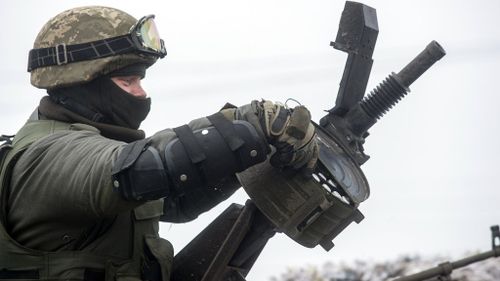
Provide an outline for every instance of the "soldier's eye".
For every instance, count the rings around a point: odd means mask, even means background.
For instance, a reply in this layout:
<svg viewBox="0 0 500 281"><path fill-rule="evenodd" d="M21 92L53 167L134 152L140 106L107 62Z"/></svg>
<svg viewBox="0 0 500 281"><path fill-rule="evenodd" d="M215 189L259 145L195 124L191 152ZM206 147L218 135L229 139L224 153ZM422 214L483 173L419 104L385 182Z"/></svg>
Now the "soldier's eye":
<svg viewBox="0 0 500 281"><path fill-rule="evenodd" d="M121 79L121 81L125 86L129 86L133 83L133 79L131 78L125 78Z"/></svg>

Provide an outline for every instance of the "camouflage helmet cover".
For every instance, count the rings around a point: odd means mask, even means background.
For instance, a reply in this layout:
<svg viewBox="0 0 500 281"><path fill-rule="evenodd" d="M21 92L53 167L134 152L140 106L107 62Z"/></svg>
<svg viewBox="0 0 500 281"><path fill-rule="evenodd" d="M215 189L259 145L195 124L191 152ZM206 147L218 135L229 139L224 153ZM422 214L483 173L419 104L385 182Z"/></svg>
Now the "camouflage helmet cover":
<svg viewBox="0 0 500 281"><path fill-rule="evenodd" d="M137 21L134 17L120 10L108 7L96 6L88 6L71 9L63 12L48 21L42 28L34 42L34 48L41 48L52 47L63 43L67 45L89 42L122 35L129 33L130 29ZM150 56L146 56L135 54L123 54L114 56L60 65L43 67L35 69L31 72L31 84L36 87L47 89L83 83L90 81L97 77L136 63L142 63L149 66L155 63L156 58Z"/></svg>

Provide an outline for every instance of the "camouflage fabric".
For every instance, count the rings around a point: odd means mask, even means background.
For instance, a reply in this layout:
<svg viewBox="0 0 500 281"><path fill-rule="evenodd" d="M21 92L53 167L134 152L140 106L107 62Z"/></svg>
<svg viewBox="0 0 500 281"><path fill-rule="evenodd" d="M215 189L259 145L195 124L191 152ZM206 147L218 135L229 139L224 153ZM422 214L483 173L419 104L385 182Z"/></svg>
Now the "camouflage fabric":
<svg viewBox="0 0 500 281"><path fill-rule="evenodd" d="M113 162L111 155L119 152L122 143L99 136L96 128L82 124L72 124L51 120L30 120L18 133L13 141L11 149L0 167L0 202L6 202L12 199L12 203L6 204L10 209L0 208L0 218L6 218L0 222L0 263L3 272L7 272L7 279L35 280L22 274L22 270L30 269L31 274L37 275L36 280L97 280L141 281L142 268L148 268L148 262L154 258L145 256L148 250L160 265L159 269L163 280L169 280L170 268L173 257L173 248L169 242L159 237L158 228L159 219L163 212L163 199L152 201L140 205L137 203L125 202L111 190L111 176L106 176L105 167ZM101 213L100 217L90 214L105 206L109 209L113 209L113 216ZM16 184L20 175L30 187L30 180L36 180L35 188L27 188L22 184ZM9 226L25 225L21 233L13 229L7 232L3 225L7 222ZM19 211L20 219L12 224L8 223L14 210ZM35 156L38 160L30 158L31 151L38 149L49 154ZM59 141L73 145L70 153L65 152ZM28 171L24 167L22 157L32 164ZM92 171L80 172L76 165ZM7 195L6 189L11 181L13 184ZM65 161L53 161L63 156ZM18 174L18 169L22 169L23 176ZM48 175L61 175L60 179ZM68 170L61 169L61 167L73 167ZM19 195L23 197L22 202L17 199ZM90 153L91 157L81 157ZM59 156L52 154L60 151ZM88 190L90 181L93 186Z"/></svg>
<svg viewBox="0 0 500 281"><path fill-rule="evenodd" d="M231 120L241 118L251 123L269 143L277 149L271 158L272 165L276 167L292 167L296 169L306 168L304 170L305 174L314 167L317 161L318 155L318 146L315 137L315 129L311 122L311 116L309 110L303 106L298 106L292 109L278 102L274 103L267 100L258 101L254 100L252 103L238 108L232 108L221 110L225 117Z"/></svg>
<svg viewBox="0 0 500 281"><path fill-rule="evenodd" d="M68 45L89 42L122 35L127 34L131 28L137 21L134 17L120 10L112 8L99 6L88 6L71 9L63 12L48 21L43 27L35 40L33 48L41 48L52 47L64 43ZM31 76L31 84L39 88L47 89L65 86L87 82L101 75L104 75L113 71L135 63L144 63L151 66L156 60L155 58L137 55L138 54L125 54L88 61L77 62L64 65L38 68L32 71Z"/></svg>

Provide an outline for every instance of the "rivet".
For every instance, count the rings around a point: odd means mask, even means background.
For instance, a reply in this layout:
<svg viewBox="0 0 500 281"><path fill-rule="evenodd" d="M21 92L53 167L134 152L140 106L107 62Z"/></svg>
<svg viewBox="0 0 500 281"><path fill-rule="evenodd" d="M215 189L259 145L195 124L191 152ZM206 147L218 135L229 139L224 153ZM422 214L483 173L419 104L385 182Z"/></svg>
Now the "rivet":
<svg viewBox="0 0 500 281"><path fill-rule="evenodd" d="M250 156L252 157L256 157L258 154L259 153L255 150L251 150L250 152Z"/></svg>
<svg viewBox="0 0 500 281"><path fill-rule="evenodd" d="M206 129L205 129L204 130L203 129L201 133L203 134L201 135L206 135L210 132Z"/></svg>
<svg viewBox="0 0 500 281"><path fill-rule="evenodd" d="M115 188L119 188L120 184L118 181L119 180L115 180L113 181L113 185Z"/></svg>
<svg viewBox="0 0 500 281"><path fill-rule="evenodd" d="M180 176L180 180L184 182L187 181L187 175L183 174L181 175Z"/></svg>

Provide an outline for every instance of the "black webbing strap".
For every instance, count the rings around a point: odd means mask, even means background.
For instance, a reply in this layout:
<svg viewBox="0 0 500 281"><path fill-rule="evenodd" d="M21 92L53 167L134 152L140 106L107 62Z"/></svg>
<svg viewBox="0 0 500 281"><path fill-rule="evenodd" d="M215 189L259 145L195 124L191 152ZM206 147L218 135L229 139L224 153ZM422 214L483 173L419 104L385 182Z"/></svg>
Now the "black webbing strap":
<svg viewBox="0 0 500 281"><path fill-rule="evenodd" d="M105 271L100 269L91 269L87 268L84 272L84 280L87 281L105 281Z"/></svg>
<svg viewBox="0 0 500 281"><path fill-rule="evenodd" d="M40 279L39 270L10 270L2 269L0 272L0 280L6 279L7 280L17 280L21 279L26 280L33 280ZM84 279L82 280L89 281L105 281L105 274L104 270L86 268L84 271Z"/></svg>
<svg viewBox="0 0 500 281"><path fill-rule="evenodd" d="M188 125L184 125L173 129L182 145L183 145L186 152L193 163L197 163L201 162L207 158L204 152L202 147L201 147L191 129Z"/></svg>
<svg viewBox="0 0 500 281"><path fill-rule="evenodd" d="M14 280L19 279L39 279L39 271L37 270L11 270L3 269L1 270L0 271L0 279Z"/></svg>
<svg viewBox="0 0 500 281"><path fill-rule="evenodd" d="M285 126L289 115L289 111L285 108L280 106L278 114L276 116L275 120L273 120L273 124L271 124L271 133L277 134L281 134Z"/></svg>
<svg viewBox="0 0 500 281"><path fill-rule="evenodd" d="M27 280L33 280L40 279L39 270L10 270L2 269L0 272L0 280L20 280L18 279ZM82 280L89 281L105 281L105 274L104 270L92 269L88 268L84 270L84 279Z"/></svg>
<svg viewBox="0 0 500 281"><path fill-rule="evenodd" d="M35 49L30 50L28 62L28 72L40 67L58 65L106 57L125 53L129 53L136 50L130 34L84 43L71 45L59 44L54 47L51 47Z"/></svg>
<svg viewBox="0 0 500 281"><path fill-rule="evenodd" d="M2 135L4 134L0 135L0 143L2 142L6 144L10 144L12 143L12 139L13 139L15 135Z"/></svg>
<svg viewBox="0 0 500 281"><path fill-rule="evenodd" d="M1 135L0 138L0 142L5 142L2 144L0 144L0 228L6 225L7 219L7 207L8 197L5 191L10 184L10 178L11 172L13 165L16 161L16 157L12 157L13 161L10 161L10 163L6 163L7 155L13 148L12 144L12 140L11 136ZM0 275L1 277L1 270Z"/></svg>
<svg viewBox="0 0 500 281"><path fill-rule="evenodd" d="M150 141L149 139L141 139L143 140L136 141L129 144L124 147L118 156L112 169L112 175L115 175L124 170L130 168L139 157L139 156L147 147Z"/></svg>
<svg viewBox="0 0 500 281"><path fill-rule="evenodd" d="M225 141L233 152L239 148L244 145L245 142L239 137L236 131L232 122L223 116L225 115L219 112L212 115L207 116L208 120L212 123L219 133L221 134Z"/></svg>

